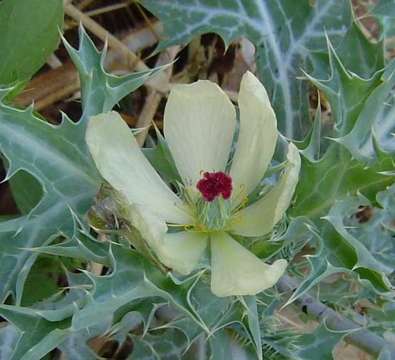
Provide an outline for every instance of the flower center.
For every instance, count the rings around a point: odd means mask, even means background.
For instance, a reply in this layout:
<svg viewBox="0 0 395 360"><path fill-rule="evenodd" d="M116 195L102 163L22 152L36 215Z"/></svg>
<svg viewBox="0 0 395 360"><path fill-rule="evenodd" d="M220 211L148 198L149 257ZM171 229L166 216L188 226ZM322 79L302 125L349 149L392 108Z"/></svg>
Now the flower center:
<svg viewBox="0 0 395 360"><path fill-rule="evenodd" d="M225 229L231 214L231 205L229 199L232 192L232 181L231 177L223 172L204 172L202 178L197 182L196 187L202 195L193 201L196 217L196 229L205 232L217 231Z"/></svg>
<svg viewBox="0 0 395 360"><path fill-rule="evenodd" d="M199 180L196 186L206 201L211 202L219 196L222 195L223 199L229 199L232 192L232 178L228 175L223 172L204 172L203 178Z"/></svg>

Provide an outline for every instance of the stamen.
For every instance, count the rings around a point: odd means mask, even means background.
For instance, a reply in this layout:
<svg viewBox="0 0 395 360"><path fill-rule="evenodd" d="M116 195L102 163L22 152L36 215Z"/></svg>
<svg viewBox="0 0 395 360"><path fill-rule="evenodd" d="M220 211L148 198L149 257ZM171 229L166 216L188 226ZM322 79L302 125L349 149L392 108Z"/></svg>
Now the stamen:
<svg viewBox="0 0 395 360"><path fill-rule="evenodd" d="M228 175L223 172L205 172L202 179L199 180L196 186L206 201L210 202L217 198L220 194L224 200L229 199L231 195L232 191L232 178Z"/></svg>

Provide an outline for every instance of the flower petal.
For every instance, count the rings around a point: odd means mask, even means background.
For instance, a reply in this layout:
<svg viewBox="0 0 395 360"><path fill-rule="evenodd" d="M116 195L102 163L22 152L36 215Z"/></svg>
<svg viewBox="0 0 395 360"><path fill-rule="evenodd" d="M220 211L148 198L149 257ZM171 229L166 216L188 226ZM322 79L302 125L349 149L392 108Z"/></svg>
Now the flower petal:
<svg viewBox="0 0 395 360"><path fill-rule="evenodd" d="M195 269L207 246L207 236L199 233L187 231L181 231L183 232L171 233L166 234L160 249L157 254L162 263L183 275L188 275L191 271Z"/></svg>
<svg viewBox="0 0 395 360"><path fill-rule="evenodd" d="M241 245L235 240L225 233L220 233L211 237L211 269L212 273L211 284L211 290L217 296L222 297L234 295L254 295L273 286L283 274L287 266L287 261L283 259L277 260L271 265L265 263Z"/></svg>
<svg viewBox="0 0 395 360"><path fill-rule="evenodd" d="M261 236L271 231L275 225L281 218L289 206L298 181L300 168L300 156L296 147L291 142L288 147L288 152L287 156L288 164L283 174L276 185L261 199L236 213L231 225L231 231L237 234L245 236Z"/></svg>
<svg viewBox="0 0 395 360"><path fill-rule="evenodd" d="M238 103L240 111L240 130L236 150L233 159L230 174L233 180L234 188L233 197L236 205L258 185L264 174L272 158L275 148L277 140L277 123L275 114L271 106L268 96L264 87L258 79L250 72L246 72L241 81L239 95Z"/></svg>
<svg viewBox="0 0 395 360"><path fill-rule="evenodd" d="M131 131L117 112L110 112L91 117L89 122L86 136L87 144L98 169L104 179L123 195L130 203L147 206L161 218L169 222L184 224L190 222L190 217L184 209L181 200L171 191L145 157L141 151Z"/></svg>
<svg viewBox="0 0 395 360"><path fill-rule="evenodd" d="M159 218L148 209L142 206L133 205L128 208L128 219L133 227L138 230L141 236L162 263L168 267L184 275L189 274L197 265L207 245L207 236L199 233L182 231L175 233L167 233L167 226L165 222Z"/></svg>
<svg viewBox="0 0 395 360"><path fill-rule="evenodd" d="M164 117L164 134L178 170L185 184L195 186L203 171L213 172L218 171L224 171L229 155L236 123L235 109L227 96L218 85L206 80L201 80L192 84L186 85L176 85L171 91L166 105Z"/></svg>
<svg viewBox="0 0 395 360"><path fill-rule="evenodd" d="M123 212L129 222L139 233L139 234L153 252L157 255L158 250L163 242L163 240L167 232L168 228L165 221L161 219L155 214L146 207L140 205L132 204Z"/></svg>

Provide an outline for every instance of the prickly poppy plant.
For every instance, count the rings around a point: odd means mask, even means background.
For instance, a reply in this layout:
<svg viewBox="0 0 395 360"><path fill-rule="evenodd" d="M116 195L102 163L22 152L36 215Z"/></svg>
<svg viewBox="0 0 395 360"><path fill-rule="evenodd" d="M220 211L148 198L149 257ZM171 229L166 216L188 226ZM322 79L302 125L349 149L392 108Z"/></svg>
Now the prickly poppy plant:
<svg viewBox="0 0 395 360"><path fill-rule="evenodd" d="M241 81L238 104L240 111L240 127L234 155L230 159L230 152L236 128L236 112L226 94L214 83L202 80L189 85L176 85L171 91L165 108L164 129L165 138L182 180L179 194L175 194L163 181L141 152L134 137L120 116L114 112L93 116L88 123L87 142L93 158L99 171L105 180L124 196L129 205L130 223L137 229L161 262L174 271L187 275L196 268L206 248L210 247L211 289L216 296L245 295L254 295L274 285L286 269L287 260L279 259L269 266L243 247L233 236L254 237L265 235L272 230L288 208L298 180L300 163L298 151L293 144L288 145L287 162L278 182L262 197L247 206L248 196L260 183L273 155L277 138L276 118L264 87L252 73L246 72Z"/></svg>
<svg viewBox="0 0 395 360"><path fill-rule="evenodd" d="M168 0L112 1L109 7L98 1L69 0L0 0L0 218L0 360L149 359L231 360L395 359L395 276L395 123L394 0L299 0ZM84 29L85 24L94 35L92 39Z"/></svg>

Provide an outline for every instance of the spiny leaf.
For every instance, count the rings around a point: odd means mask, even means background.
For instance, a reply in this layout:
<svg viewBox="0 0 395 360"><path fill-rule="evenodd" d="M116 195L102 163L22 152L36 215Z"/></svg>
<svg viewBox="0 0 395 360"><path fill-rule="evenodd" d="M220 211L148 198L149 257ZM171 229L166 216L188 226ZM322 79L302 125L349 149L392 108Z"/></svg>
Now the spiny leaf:
<svg viewBox="0 0 395 360"><path fill-rule="evenodd" d="M392 64L382 70L380 61L376 63L376 69L370 68L371 77L363 78L347 70L330 42L328 42L330 73L326 79L320 79L307 75L314 85L318 87L329 101L334 122L331 143L321 158L312 158L309 153L302 157L302 170L296 193L295 205L291 210L292 215L303 215L312 218L318 227L315 231L319 252L315 255L309 257L311 268L310 274L302 282L300 286L291 297L290 302L329 275L341 271L349 272L354 268L365 285L373 284L377 292L385 292L389 290L388 284L373 265L371 269L358 267L358 262L369 257L367 252L365 257L328 222L324 222L319 219L325 217L334 204L350 194L355 195L359 193L373 201L377 193L393 182L392 171L394 164L394 157L388 153L383 153L380 149L380 138L371 133L370 129L378 125L372 115L375 115L370 110L385 106L382 101L392 89ZM369 44L365 44L368 57L374 49ZM309 141L317 141L317 135ZM379 131L389 131L388 127ZM370 146L375 140L375 146ZM370 160L369 166L365 163Z"/></svg>
<svg viewBox="0 0 395 360"><path fill-rule="evenodd" d="M394 77L391 81L385 81L375 89L367 99L361 112L356 121L355 125L347 135L336 139L341 144L346 147L355 158L362 162L371 163L377 159L377 151L382 151L389 150L394 152L393 135L391 132L393 125L389 118L382 117L378 123L377 115L385 109L389 107L387 100L388 96L392 90ZM392 99L393 94L389 95Z"/></svg>
<svg viewBox="0 0 395 360"><path fill-rule="evenodd" d="M145 155L152 165L161 175L164 180L168 182L173 182L174 186L177 182L182 180L181 179L167 144L163 136L157 128L156 133L158 140L156 145L152 147L148 148L143 148L144 155Z"/></svg>
<svg viewBox="0 0 395 360"><path fill-rule="evenodd" d="M332 144L320 160L316 162L311 162L302 156L302 169L296 193L295 203L290 213L294 216L301 215L316 219L325 215L333 204L335 200L340 199L345 195L360 192L372 200L376 193L384 188L393 182L393 178L385 173L393 171L394 163L393 157L385 156L370 167L352 158L351 154L345 149L342 149L340 144Z"/></svg>
<svg viewBox="0 0 395 360"><path fill-rule="evenodd" d="M370 198L374 198L376 193L392 182L391 177L387 175L392 171L394 159L390 154L380 152L376 154L377 148L368 148L369 159L375 159L369 166L357 159L366 159L360 145L362 143L363 151L366 151L365 140L360 138L361 132L369 138L372 145L373 137L369 131L363 128L370 115L369 111L372 106L372 101L377 100L377 94L383 92L387 94L392 85L391 75L383 76L384 70L378 67L370 78L365 79L347 70L330 42L328 42L330 73L327 79L320 79L307 75L311 82L323 92L330 103L334 125L332 133L332 142L320 159L314 159L308 154L302 158L302 170L296 193L295 207L291 210L293 215L302 215L317 218L325 215L335 200L340 198L349 193L361 192ZM348 144L353 144L354 156L347 149L343 140L344 138ZM380 101L376 106L386 107ZM313 140L317 142L318 133ZM391 65L386 69L392 69Z"/></svg>
<svg viewBox="0 0 395 360"><path fill-rule="evenodd" d="M41 199L43 195L42 187L35 177L31 175L27 172L23 170L20 170L12 176L9 180L9 182L13 196L13 198L19 210L23 214L28 214L38 204Z"/></svg>
<svg viewBox="0 0 395 360"><path fill-rule="evenodd" d="M349 71L329 38L327 40L328 52L315 57L316 67L312 74L305 74L312 84L322 91L330 103L332 119L335 123L333 129L332 136L343 136L352 130L366 100L375 88L379 85L384 65L382 62L377 63L375 67L369 69L368 73L363 77L354 72ZM374 51L379 51L379 48L375 47L370 52Z"/></svg>
<svg viewBox="0 0 395 360"><path fill-rule="evenodd" d="M394 99L395 65L395 61L391 61L385 68L381 79L382 83L374 90L367 100L363 110L358 118L355 126L351 133L347 135L347 139L344 143L355 156L365 162L375 158L383 153L386 154L395 154L395 123L393 120L395 109ZM349 146L353 143L360 146ZM358 137L362 140L358 144Z"/></svg>
<svg viewBox="0 0 395 360"><path fill-rule="evenodd" d="M22 331L22 332L17 344L8 360L30 360L41 359L49 352L58 346L66 337L68 333L67 326L68 328L69 323L68 321L58 322L50 322L37 315L35 312L27 308L23 308L15 306L0 305L0 314L15 326Z"/></svg>
<svg viewBox="0 0 395 360"><path fill-rule="evenodd" d="M101 323L95 326L70 333L63 342L59 345L59 349L63 352L67 359L76 360L96 360L98 357L86 342L95 337L100 336L106 333L111 325L110 321L106 321L106 319L102 319Z"/></svg>
<svg viewBox="0 0 395 360"><path fill-rule="evenodd" d="M325 219L331 223L336 230L357 253L357 262L353 268L362 267L368 268L382 274L390 275L393 271L395 267L395 245L393 239L395 232L395 227L393 223L395 216L394 207L395 187L394 185L384 191L377 194L377 202L382 208L374 208L370 202L362 195L358 195L354 197L349 197L336 203L331 210Z"/></svg>
<svg viewBox="0 0 395 360"><path fill-rule="evenodd" d="M330 241L328 240L324 242L323 238L316 232L318 231L311 227L310 231L313 236L316 243L317 252L313 255L307 255L306 257L310 266L309 273L303 280L288 300L286 304L290 304L303 295L313 287L319 283L328 276L336 273L348 271L348 269L344 266L352 267L355 262L355 254L353 250L343 245L342 241L338 239ZM335 251L340 249L339 254ZM313 241L309 244L312 245Z"/></svg>
<svg viewBox="0 0 395 360"><path fill-rule="evenodd" d="M373 207L372 203L365 197L360 194L355 196L350 196L336 202L331 209L325 219L328 223L327 225L321 224L321 234L312 229L317 244L318 252L308 257L310 265L310 273L301 283L288 301L289 303L298 298L326 277L334 273L355 271L360 281L366 286L373 285L372 289L379 293L388 293L391 288L389 277L395 267L393 259L394 250L393 239L394 227L392 223L394 216L393 209L394 185L386 190L378 193L377 200L383 209Z"/></svg>
<svg viewBox="0 0 395 360"><path fill-rule="evenodd" d="M235 313L239 315L239 311L234 299L230 298L220 298L213 295L210 288L209 279L206 274L202 274L196 283L187 291L187 303L193 311L206 326L206 332L205 337L209 337L226 324L232 321L238 319ZM181 314L178 316L169 323L169 326L177 328L183 332L191 342L193 341L202 334L202 330L197 323L187 316Z"/></svg>
<svg viewBox="0 0 395 360"><path fill-rule="evenodd" d="M21 335L20 331L14 326L11 324L7 324L9 325L3 326L0 329L0 358L3 359L10 359L17 343L17 342Z"/></svg>
<svg viewBox="0 0 395 360"><path fill-rule="evenodd" d="M298 337L296 345L297 349L293 352L295 359L302 360L314 360L318 359L327 360L333 360L332 353L334 348L339 341L345 336L347 332L331 331L327 328L325 324L321 324L311 333L304 334Z"/></svg>
<svg viewBox="0 0 395 360"><path fill-rule="evenodd" d="M316 111L313 125L310 132L304 142L299 143L304 147L300 152L310 163L314 163L320 159L322 155L322 150L321 152L322 146L321 142L322 130L322 125L321 106L320 99L318 99L318 103Z"/></svg>
<svg viewBox="0 0 395 360"><path fill-rule="evenodd" d="M255 359L256 355L252 349L244 343L244 339L240 339L233 334L229 329L221 329L211 336L208 340L211 355L210 359L228 359L232 360L251 359Z"/></svg>
<svg viewBox="0 0 395 360"><path fill-rule="evenodd" d="M137 359L146 360L150 360L154 359L161 360L179 360L184 359L184 353L188 346L188 342L184 335L178 329L168 329L164 331L153 331L147 334L143 337L133 336L134 345L133 350L132 357Z"/></svg>
<svg viewBox="0 0 395 360"><path fill-rule="evenodd" d="M81 96L83 112L81 122L86 122L89 117L96 114L110 111L120 100L143 84L149 77L158 72L162 68L157 68L141 72L137 72L122 76L117 76L107 73L104 68L104 62L106 54L106 47L102 52L98 51L94 44L87 34L82 26L79 27L79 49L75 49L63 38L64 44L71 58L79 73L81 86Z"/></svg>
<svg viewBox="0 0 395 360"><path fill-rule="evenodd" d="M329 101L334 124L333 131L329 134L333 140L347 148L352 155L351 160L356 159L365 164L376 165L375 162L390 158L394 151L394 147L391 141L393 137L393 126L391 117L394 80L393 74L395 63L393 62L384 67L382 59L378 59L370 65L364 64L365 59L372 59L376 53L380 53L381 47L377 44L370 44L365 38L362 48L366 54L361 55L361 60L356 67L352 61L352 69L360 68L359 72L366 76L361 76L347 69L344 60L345 55L341 58L328 39L329 73L327 79L307 75L311 82L321 90ZM317 133L313 142L317 143ZM323 64L328 63L323 59ZM366 68L366 71L360 70Z"/></svg>
<svg viewBox="0 0 395 360"><path fill-rule="evenodd" d="M9 90L0 90L0 150L7 159L9 166L6 179L11 178L16 172L23 170L36 178L43 190L43 197L30 213L25 216L0 223L0 260L3 265L0 274L0 298L4 299L10 293L15 295L18 304L21 299L24 281L38 253L27 250L47 245L55 236L63 234L72 239L75 231L74 213L81 218L90 207L101 181L90 157L85 141L85 126L90 115L110 110L121 98L141 85L155 70L118 77L107 74L102 65L104 54L98 51L83 29L80 27L80 48L76 50L66 43L67 48L80 73L82 88L83 115L79 122L74 123L64 115L62 123L56 127L36 117L31 108L20 110L7 106L2 101Z"/></svg>
<svg viewBox="0 0 395 360"><path fill-rule="evenodd" d="M142 4L159 17L164 24L166 37L159 48L163 48L171 44L188 42L196 35L209 32L216 32L223 38L226 44L243 35L253 42L256 47L259 74L269 93L279 121L279 128L282 133L291 138L299 138L304 135L308 126L308 104L306 83L295 80L300 74L300 68L306 68L312 61L312 52L325 50L325 31L334 43L342 40L352 22L351 10L348 1L338 0L319 0L312 3L307 0L295 2L286 1L236 0L215 1L211 0L199 0L191 2L180 0L142 0Z"/></svg>
<svg viewBox="0 0 395 360"><path fill-rule="evenodd" d="M255 347L258 359L261 360L263 359L262 348L261 334L260 329L260 324L257 306L257 301L255 296L245 296L242 303L245 305L248 324L249 331L251 332L251 336L254 342Z"/></svg>
<svg viewBox="0 0 395 360"><path fill-rule="evenodd" d="M2 299L10 293L16 293L17 303L21 299L23 283L36 255L26 249L40 246L48 243L51 237L62 234L72 237L74 230L74 221L69 209L78 214L84 214L91 204L92 199L97 190L99 180L86 149L80 124L72 123L66 116L60 126L53 126L37 118L30 109L17 110L0 103L0 150L7 157L9 164L7 179L16 172L23 169L37 178L43 188L44 195L37 206L26 216L16 219L0 223L0 258L3 264L0 285L0 295Z"/></svg>
<svg viewBox="0 0 395 360"><path fill-rule="evenodd" d="M395 353L394 349L389 346L384 348L383 348L379 355L377 359L380 360L390 360L394 358L395 357Z"/></svg>
<svg viewBox="0 0 395 360"><path fill-rule="evenodd" d="M108 266L110 264L109 253L109 243L98 241L90 236L90 235L80 231L73 236L72 238L60 243L52 245L38 247L30 250L43 254L47 254L51 255L68 257L81 260L85 262L91 261Z"/></svg>
<svg viewBox="0 0 395 360"><path fill-rule="evenodd" d="M395 4L393 0L381 0L373 5L374 6L370 10L371 14L375 16L378 19L381 26L381 37L386 39L392 37L395 33Z"/></svg>
<svg viewBox="0 0 395 360"><path fill-rule="evenodd" d="M168 302L189 314L198 323L204 328L204 324L188 309L188 305L185 300L185 289L175 286L171 279L163 275L156 269L133 250L127 249L114 245L111 250L113 255L112 264L112 273L106 276L97 276L87 273L91 280L93 286L86 303L82 308L73 315L72 326L77 330L95 325L102 320L96 316L99 310L103 317L111 316L122 307L135 301L144 298L162 298L164 302Z"/></svg>
<svg viewBox="0 0 395 360"><path fill-rule="evenodd" d="M29 306L45 299L56 293L60 290L58 283L59 276L62 275L63 271L61 263L56 257L40 256L33 265L25 283L22 301L22 306ZM36 285L40 283L40 287Z"/></svg>
<svg viewBox="0 0 395 360"><path fill-rule="evenodd" d="M377 70L383 69L385 65L384 50L383 41L372 41L366 37L366 30L363 29L356 19L348 30L341 42L338 44L333 43L331 35L327 37L335 49L346 69L360 77L366 79L371 78ZM327 64L326 66L327 70L329 68Z"/></svg>

